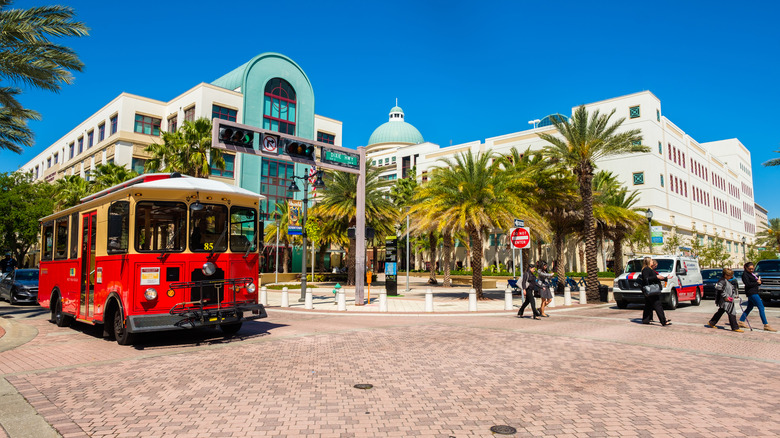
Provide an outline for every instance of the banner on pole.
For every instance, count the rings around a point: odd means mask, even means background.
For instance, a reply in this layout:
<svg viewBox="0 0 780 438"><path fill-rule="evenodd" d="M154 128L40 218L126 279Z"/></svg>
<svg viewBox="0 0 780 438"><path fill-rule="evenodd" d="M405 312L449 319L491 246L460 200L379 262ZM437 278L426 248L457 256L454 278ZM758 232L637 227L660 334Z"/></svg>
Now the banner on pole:
<svg viewBox="0 0 780 438"><path fill-rule="evenodd" d="M288 235L302 235L302 200L298 200L290 199L288 202Z"/></svg>

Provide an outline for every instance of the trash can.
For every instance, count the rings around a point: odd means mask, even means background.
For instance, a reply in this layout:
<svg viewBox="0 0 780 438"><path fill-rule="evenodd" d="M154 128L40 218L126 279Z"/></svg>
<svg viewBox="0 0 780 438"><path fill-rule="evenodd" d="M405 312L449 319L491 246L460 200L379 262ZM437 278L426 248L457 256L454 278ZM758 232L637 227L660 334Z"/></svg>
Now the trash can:
<svg viewBox="0 0 780 438"><path fill-rule="evenodd" d="M605 285L601 284L599 286L599 298L601 302L608 302L608 297L609 287Z"/></svg>

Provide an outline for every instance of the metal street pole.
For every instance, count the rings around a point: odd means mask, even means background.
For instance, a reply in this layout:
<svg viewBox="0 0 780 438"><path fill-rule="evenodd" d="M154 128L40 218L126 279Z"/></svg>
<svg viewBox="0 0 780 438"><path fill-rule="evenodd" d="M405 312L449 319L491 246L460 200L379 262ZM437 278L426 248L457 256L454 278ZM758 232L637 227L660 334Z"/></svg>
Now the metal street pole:
<svg viewBox="0 0 780 438"><path fill-rule="evenodd" d="M279 256L278 252L279 246L279 232L280 222L277 217L275 220L276 228L276 236L275 259L275 284L278 284L278 264ZM276 216L276 211L275 214Z"/></svg>
<svg viewBox="0 0 780 438"><path fill-rule="evenodd" d="M410 226L409 221L409 215L407 210L406 226L407 230L406 241L406 291L408 294L410 290L409 287L409 260L410 256L409 227Z"/></svg>
<svg viewBox="0 0 780 438"><path fill-rule="evenodd" d="M303 196L303 216L301 225L302 227L302 264L301 291L301 295L298 302L304 302L305 298L307 281L306 279L307 269L307 256L306 258L307 238L306 229L305 229L307 218L308 190L308 179L304 176L303 181L304 198Z"/></svg>

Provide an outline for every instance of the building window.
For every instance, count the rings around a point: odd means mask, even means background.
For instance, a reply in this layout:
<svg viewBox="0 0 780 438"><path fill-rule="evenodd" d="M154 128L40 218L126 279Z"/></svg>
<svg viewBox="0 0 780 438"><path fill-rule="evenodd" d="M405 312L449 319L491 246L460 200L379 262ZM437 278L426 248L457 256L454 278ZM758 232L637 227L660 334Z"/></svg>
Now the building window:
<svg viewBox="0 0 780 438"><path fill-rule="evenodd" d="M629 107L630 118L632 119L641 117L640 116L640 106Z"/></svg>
<svg viewBox="0 0 780 438"><path fill-rule="evenodd" d="M94 142L94 131L90 131L87 135L87 149L91 148L93 146Z"/></svg>
<svg viewBox="0 0 780 438"><path fill-rule="evenodd" d="M411 157L407 156L408 157L402 157L402 178L406 178L409 177L411 166Z"/></svg>
<svg viewBox="0 0 780 438"><path fill-rule="evenodd" d="M56 164L58 163L58 153L55 153L53 154L54 164Z"/></svg>
<svg viewBox="0 0 780 438"><path fill-rule="evenodd" d="M74 143L70 143L69 146L69 158L71 159L74 157L75 153L75 147Z"/></svg>
<svg viewBox="0 0 780 438"><path fill-rule="evenodd" d="M161 119L136 114L135 119L135 123L134 132L140 133L159 136L160 132Z"/></svg>
<svg viewBox="0 0 780 438"><path fill-rule="evenodd" d="M637 173L633 173L633 184L636 185L640 185L644 184L644 173L642 172L635 172Z"/></svg>
<svg viewBox="0 0 780 438"><path fill-rule="evenodd" d="M658 142L658 150L659 154L663 155L662 154L663 152L662 143L660 142Z"/></svg>
<svg viewBox="0 0 780 438"><path fill-rule="evenodd" d="M234 178L234 164L235 156L230 154L222 154L223 158L225 162L225 169L223 170L218 169L216 166L212 165L210 167L210 171L211 175L219 176L227 178Z"/></svg>
<svg viewBox="0 0 780 438"><path fill-rule="evenodd" d="M660 122L660 110L658 109L656 110L657 114L657 121Z"/></svg>
<svg viewBox="0 0 780 438"><path fill-rule="evenodd" d="M193 104L193 106L184 110L184 121L190 121L190 122L194 121L195 117L195 107Z"/></svg>
<svg viewBox="0 0 780 438"><path fill-rule="evenodd" d="M138 173L139 175L144 173L144 168L146 160L140 158L136 158L134 157L131 162L132 170Z"/></svg>
<svg viewBox="0 0 780 438"><path fill-rule="evenodd" d="M52 164L52 158L50 157L48 158L47 159L47 168L51 168Z"/></svg>
<svg viewBox="0 0 780 438"><path fill-rule="evenodd" d="M116 134L118 129L118 116L114 115L116 116L111 117L110 122L110 135Z"/></svg>
<svg viewBox="0 0 780 438"><path fill-rule="evenodd" d="M263 158L261 166L261 193L267 198L260 201L260 213L262 220L272 220L278 202L285 202L293 197L287 190L294 174L294 166L292 162L279 161Z"/></svg>
<svg viewBox="0 0 780 438"><path fill-rule="evenodd" d="M176 131L178 127L177 124L177 116L173 116L168 119L168 132L172 133Z"/></svg>
<svg viewBox="0 0 780 438"><path fill-rule="evenodd" d="M264 96L263 124L263 128L287 134L295 135L296 105L296 94L292 86L286 80L279 78L273 78L266 84Z"/></svg>
<svg viewBox="0 0 780 438"><path fill-rule="evenodd" d="M662 173L660 176L660 183L661 187L664 187L664 176Z"/></svg>
<svg viewBox="0 0 780 438"><path fill-rule="evenodd" d="M330 144L335 144L335 135L329 134L322 132L318 131L317 136L317 141Z"/></svg>
<svg viewBox="0 0 780 438"><path fill-rule="evenodd" d="M396 162L396 156L392 156L391 158L391 162L394 163Z"/></svg>
<svg viewBox="0 0 780 438"><path fill-rule="evenodd" d="M83 139L84 141L83 137L79 137L81 138L78 138L78 154L81 154L83 151L83 143L84 145Z"/></svg>
<svg viewBox="0 0 780 438"><path fill-rule="evenodd" d="M212 105L212 119L214 118L226 120L236 122L237 114L237 110L227 108L216 105Z"/></svg>
<svg viewBox="0 0 780 438"><path fill-rule="evenodd" d="M105 136L105 125L106 124L102 123L98 126L98 142L100 142L104 140Z"/></svg>

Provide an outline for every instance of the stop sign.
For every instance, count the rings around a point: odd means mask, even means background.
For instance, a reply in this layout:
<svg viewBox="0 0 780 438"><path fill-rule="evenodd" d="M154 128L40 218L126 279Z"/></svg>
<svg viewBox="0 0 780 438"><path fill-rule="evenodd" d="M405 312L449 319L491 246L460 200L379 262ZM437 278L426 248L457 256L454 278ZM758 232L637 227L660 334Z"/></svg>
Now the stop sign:
<svg viewBox="0 0 780 438"><path fill-rule="evenodd" d="M530 236L528 228L524 227L519 228L515 228L511 229L510 234L510 240L514 248L523 249L530 247Z"/></svg>

